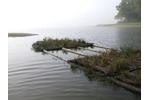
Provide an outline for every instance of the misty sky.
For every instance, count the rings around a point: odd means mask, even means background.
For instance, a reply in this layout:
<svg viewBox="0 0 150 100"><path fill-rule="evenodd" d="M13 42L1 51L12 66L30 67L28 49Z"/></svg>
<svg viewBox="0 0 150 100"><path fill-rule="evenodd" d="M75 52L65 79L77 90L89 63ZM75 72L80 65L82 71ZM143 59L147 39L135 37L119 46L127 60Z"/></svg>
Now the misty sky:
<svg viewBox="0 0 150 100"><path fill-rule="evenodd" d="M19 29L23 29L45 27L67 27L86 26L93 26L99 24L105 24L112 23L116 23L116 20L114 20L114 17L117 13L116 7L120 2L122 0L10 0L10 1L8 5L9 9L8 13L9 17L8 21L9 25L9 30Z"/></svg>

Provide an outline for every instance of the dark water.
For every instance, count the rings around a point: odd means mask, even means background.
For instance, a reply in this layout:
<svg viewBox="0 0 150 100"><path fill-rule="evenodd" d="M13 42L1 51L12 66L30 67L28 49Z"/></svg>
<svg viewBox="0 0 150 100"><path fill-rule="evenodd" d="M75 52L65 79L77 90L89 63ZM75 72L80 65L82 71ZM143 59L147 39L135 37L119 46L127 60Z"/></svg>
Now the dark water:
<svg viewBox="0 0 150 100"><path fill-rule="evenodd" d="M54 29L47 29L27 30L22 32L30 32L40 34L36 36L24 37L12 38L8 38L8 68L8 86L9 100L141 100L140 96L132 93L120 87L113 86L109 85L105 85L103 82L91 81L81 72L76 72L76 73L71 70L70 65L53 57L50 55L44 55L41 53L36 53L31 50L32 43L42 39L46 36L49 36L53 38L62 38L66 37L71 38L82 38L89 42L99 44L103 46L112 47L116 48L120 46L132 46L140 49L141 43L141 32L140 28L120 28L108 27L110 28L104 27L103 28L97 27L84 27L82 28L68 28L62 29L64 28ZM53 52L57 55L69 60L73 58L78 56L70 53L66 55L60 51L58 52ZM91 52L81 51L87 54L92 54Z"/></svg>

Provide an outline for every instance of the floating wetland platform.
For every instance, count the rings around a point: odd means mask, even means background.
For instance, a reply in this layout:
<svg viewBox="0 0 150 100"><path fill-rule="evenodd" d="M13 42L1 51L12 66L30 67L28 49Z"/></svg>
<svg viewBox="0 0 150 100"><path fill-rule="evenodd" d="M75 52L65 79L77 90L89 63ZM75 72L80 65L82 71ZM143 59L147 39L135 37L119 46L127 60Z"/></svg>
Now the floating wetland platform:
<svg viewBox="0 0 150 100"><path fill-rule="evenodd" d="M108 81L124 88L130 91L141 94L141 50L130 48L113 49L111 48L105 47L91 43L87 43L87 42L81 39L76 40L74 39L72 40L67 38L63 39L55 39L49 38L45 38L41 41L34 42L32 46L34 51L39 52L43 52L51 55L70 64L72 69L75 70L81 70L86 74L88 78L92 78L96 80L101 80ZM72 60L67 60L63 58L53 54L51 51L59 51L57 50L61 50L63 51L73 53L82 56L81 58L77 58ZM73 49L79 49L88 50L88 51L97 53L97 55L90 56L86 54L79 52L78 52ZM104 52L92 49L94 48L94 47L102 49L106 50ZM90 47L92 48L87 48Z"/></svg>

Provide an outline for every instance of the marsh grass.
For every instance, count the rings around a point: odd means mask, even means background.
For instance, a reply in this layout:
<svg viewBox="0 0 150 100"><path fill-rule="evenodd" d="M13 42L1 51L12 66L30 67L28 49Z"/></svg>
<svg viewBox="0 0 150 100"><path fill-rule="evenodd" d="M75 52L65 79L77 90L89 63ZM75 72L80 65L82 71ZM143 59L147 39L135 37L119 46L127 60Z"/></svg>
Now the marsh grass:
<svg viewBox="0 0 150 100"><path fill-rule="evenodd" d="M74 59L85 63L85 65L89 65L87 64L93 65L93 66L93 67L90 66L84 66L84 70L83 71L87 77L91 79L92 81L92 77L94 79L103 79L103 76L106 76L99 72L93 68L94 66L97 66L104 67L102 68L112 70L109 72L113 72L109 75L114 77L115 76L122 75L122 77L126 79L123 79L131 82L131 84L137 87L140 87L141 83L141 76L140 72L142 71L137 70L132 72L128 71L136 67L140 67L141 65L141 50L136 49L126 47L128 48L120 48L120 50L111 49L110 51L104 52L102 54L98 55L90 56L82 58L76 59ZM76 68L78 68L77 66Z"/></svg>
<svg viewBox="0 0 150 100"><path fill-rule="evenodd" d="M43 51L43 49L48 50L59 50L63 47L68 48L77 48L78 46L85 47L89 47L93 45L94 44L88 43L84 40L82 39L68 39L70 38L59 39L55 38L57 39L53 39L51 38L45 37L42 41L38 41L34 43L33 44L32 46L33 50L38 52L39 51Z"/></svg>
<svg viewBox="0 0 150 100"><path fill-rule="evenodd" d="M141 61L141 51L136 49L130 48L121 48L120 51L113 49L111 49L111 50L107 52L103 52L101 55L97 55L85 57L79 60L92 64L93 65L98 65L102 67L104 67L108 66L115 71L119 72L119 71L128 69L133 66L137 66L137 67L141 65L140 63Z"/></svg>

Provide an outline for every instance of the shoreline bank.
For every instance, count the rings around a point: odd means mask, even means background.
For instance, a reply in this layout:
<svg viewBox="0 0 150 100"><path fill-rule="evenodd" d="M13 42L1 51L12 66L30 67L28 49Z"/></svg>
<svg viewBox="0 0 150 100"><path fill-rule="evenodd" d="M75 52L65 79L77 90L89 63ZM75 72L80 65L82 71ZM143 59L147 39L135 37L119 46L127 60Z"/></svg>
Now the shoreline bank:
<svg viewBox="0 0 150 100"><path fill-rule="evenodd" d="M39 34L26 33L8 33L8 37L21 37L32 36L37 35Z"/></svg>
<svg viewBox="0 0 150 100"><path fill-rule="evenodd" d="M139 22L137 23L124 23L110 24L99 24L94 27L141 27L141 23Z"/></svg>

